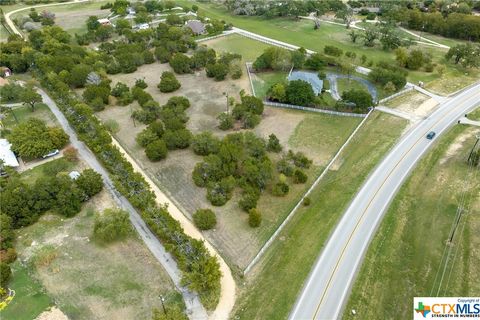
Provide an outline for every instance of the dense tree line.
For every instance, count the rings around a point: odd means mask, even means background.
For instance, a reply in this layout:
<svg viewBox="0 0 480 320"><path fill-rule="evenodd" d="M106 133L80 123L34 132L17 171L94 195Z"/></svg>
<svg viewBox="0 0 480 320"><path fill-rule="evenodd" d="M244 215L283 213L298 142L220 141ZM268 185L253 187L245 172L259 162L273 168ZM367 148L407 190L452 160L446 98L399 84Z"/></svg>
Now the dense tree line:
<svg viewBox="0 0 480 320"><path fill-rule="evenodd" d="M337 11L346 8L345 4L341 1L337 0L315 1L314 0L300 1L288 1L281 3L277 1L265 0L257 1L259 0L226 0L225 2L226 8L236 15L258 16L273 17L292 17L305 16L312 12L318 12L322 14L328 11Z"/></svg>

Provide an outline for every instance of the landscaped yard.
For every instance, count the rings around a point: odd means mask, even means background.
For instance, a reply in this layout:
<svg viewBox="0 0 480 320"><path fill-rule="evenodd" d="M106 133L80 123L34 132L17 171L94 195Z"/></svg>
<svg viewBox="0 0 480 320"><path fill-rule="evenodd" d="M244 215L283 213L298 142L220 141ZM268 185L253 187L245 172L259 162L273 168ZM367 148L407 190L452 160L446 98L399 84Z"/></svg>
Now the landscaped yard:
<svg viewBox="0 0 480 320"><path fill-rule="evenodd" d="M29 106L24 106L24 105L13 108L2 122L5 127L11 130L17 125L26 121L31 118L37 118L45 121L48 126L54 126L58 125L57 121L55 117L46 104L40 103L36 105L36 106L33 112Z"/></svg>
<svg viewBox="0 0 480 320"><path fill-rule="evenodd" d="M466 161L471 149L475 142L475 135L480 132L479 128L457 125L435 143L434 147L420 163L394 200L370 246L344 314L344 319L363 319L410 318L413 297L438 296L473 296L480 292L480 261L478 253L480 246L480 219L478 215L480 208L480 180L478 176L479 168L468 167ZM453 243L448 243L459 207L463 212L455 233ZM356 315L350 314L352 309L356 310Z"/></svg>
<svg viewBox="0 0 480 320"><path fill-rule="evenodd" d="M407 121L388 115L374 112L370 118L342 154L337 162L315 189L310 197L312 201L310 206L301 208L280 235L278 239L267 252L263 259L252 271L247 278L247 284L240 288L240 295L236 308L235 316L239 319L286 319L306 278L324 243L343 212L365 179L377 163L394 143L407 125Z"/></svg>
<svg viewBox="0 0 480 320"><path fill-rule="evenodd" d="M267 93L271 86L277 83L286 83L288 74L287 72L258 72L256 73L251 73L253 86L254 86L255 94L259 99L265 99Z"/></svg>
<svg viewBox="0 0 480 320"><path fill-rule="evenodd" d="M154 163L146 158L143 148L136 144L135 135L146 127L137 123L135 127L130 117L132 107L117 107L109 107L97 115L104 121L114 119L120 124L120 130L116 135L117 139L140 164L165 193L166 192L189 218L199 208L212 208L217 215L218 222L215 230L206 232L206 236L217 246L222 254L231 265L241 269L245 267L286 216L322 169L361 120L360 118L340 117L265 107L261 124L255 129L256 133L265 138L272 133L276 134L286 150L302 151L313 160L313 167L308 171L309 179L307 184L291 185L288 196L280 198L272 196L269 190L265 192L258 204L258 209L262 212L263 222L260 228L253 229L247 225L248 215L243 212L237 204L240 196L239 191L224 207L212 207L206 198L206 190L195 186L191 176L195 164L203 159L189 150L178 150L169 152L167 159ZM192 105L187 111L189 118L187 126L194 134L209 130L219 137L228 133L217 128L218 122L216 117L225 110L226 99L223 92L236 97L241 88L249 92L249 82L242 79L216 82L206 77L203 71L192 75L177 75L182 87L176 92L169 94L160 93L156 86L162 71L171 69L168 65L155 63L141 68L134 74L112 76L113 82L121 81L131 86L137 78L144 78L149 85L146 90L160 103L165 103L172 95L182 95L188 97Z"/></svg>

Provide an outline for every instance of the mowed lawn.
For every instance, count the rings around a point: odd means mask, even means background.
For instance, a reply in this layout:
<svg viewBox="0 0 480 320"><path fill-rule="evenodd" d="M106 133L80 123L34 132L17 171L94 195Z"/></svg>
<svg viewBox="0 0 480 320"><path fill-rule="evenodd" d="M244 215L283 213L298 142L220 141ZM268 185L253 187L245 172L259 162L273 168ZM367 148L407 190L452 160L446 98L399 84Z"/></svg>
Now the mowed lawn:
<svg viewBox="0 0 480 320"><path fill-rule="evenodd" d="M31 320L36 318L41 313L54 304L51 297L45 292L45 288L35 279L31 275L32 270L18 261L11 265L13 274L8 287L15 291L15 296L8 306L4 310L0 311L0 319L5 320Z"/></svg>
<svg viewBox="0 0 480 320"><path fill-rule="evenodd" d="M338 161L314 190L310 197L312 201L310 206L301 208L283 231L263 259L246 278L246 285L242 286L235 312L235 318L240 319L283 319L287 318L301 288L324 244L336 223L367 176L378 162L396 141L408 123L404 120L388 115L374 112L350 144L344 151Z"/></svg>
<svg viewBox="0 0 480 320"><path fill-rule="evenodd" d="M395 60L394 51L384 51L378 43L372 48L365 47L362 42L352 43L345 27L324 22L318 30L313 30L313 22L309 20L296 20L292 18L279 18L267 19L260 17L235 16L226 10L224 6L216 3L196 3L200 8L199 13L211 18L220 19L233 23L234 26L269 37L319 52L323 52L324 46L331 45L341 48L344 52L348 51L355 52L357 56L356 64L359 64L359 58L364 54L367 58L367 62L375 63L384 60ZM413 45L411 49L418 48L431 54L435 64L446 64L447 69L444 75L440 75L436 70L430 73L422 71L410 71L407 80L417 84L419 80L425 83L433 82L438 93L450 93L456 91L456 86L467 85L480 78L480 74L471 70L466 70L450 62L446 63L444 59L447 49L438 48L420 45ZM432 39L451 46L463 42L453 39L447 39L433 35L427 35ZM192 5L190 1L180 1L180 3ZM435 82L434 80L445 78L446 81ZM459 85L451 84L456 81Z"/></svg>
<svg viewBox="0 0 480 320"><path fill-rule="evenodd" d="M480 210L480 189L479 168L474 169L465 164L475 140L475 134L480 131L472 127L456 126L436 142L434 147L420 163L394 200L370 246L344 314L344 319L390 319L397 318L406 319L411 317L413 298L431 296L476 296L480 291L480 258L479 254L480 242L480 218L478 214ZM459 205L465 209L456 231L453 244L447 244ZM450 249L450 255L444 277L441 281L447 255ZM356 317L351 314L351 309L356 309Z"/></svg>

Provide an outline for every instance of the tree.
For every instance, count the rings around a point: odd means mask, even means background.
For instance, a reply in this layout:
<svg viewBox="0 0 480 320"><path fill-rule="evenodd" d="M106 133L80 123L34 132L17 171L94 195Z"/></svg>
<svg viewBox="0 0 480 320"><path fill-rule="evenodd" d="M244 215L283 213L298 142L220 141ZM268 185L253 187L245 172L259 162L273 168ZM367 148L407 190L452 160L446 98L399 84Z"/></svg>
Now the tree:
<svg viewBox="0 0 480 320"><path fill-rule="evenodd" d="M146 128L139 133L138 133L136 137L136 141L140 146L145 147L151 143L155 141L159 138L156 133L152 130L148 128Z"/></svg>
<svg viewBox="0 0 480 320"><path fill-rule="evenodd" d="M308 177L302 170L298 169L296 169L294 173L293 178L294 183L301 184L306 183Z"/></svg>
<svg viewBox="0 0 480 320"><path fill-rule="evenodd" d="M12 133L9 139L12 144L12 150L14 151L23 158L28 159L33 159L44 155L53 150L62 148L68 141L68 136L60 128L53 130L49 130L44 121L36 118L32 118L27 121L16 126L12 131Z"/></svg>
<svg viewBox="0 0 480 320"><path fill-rule="evenodd" d="M192 144L192 148L195 154L199 155L206 156L213 153L218 153L220 144L220 141L211 134L213 133L209 132L203 132L197 135L193 139Z"/></svg>
<svg viewBox="0 0 480 320"><path fill-rule="evenodd" d="M407 49L403 48L404 47L400 47L395 50L396 60L401 67L406 67L408 59L408 53Z"/></svg>
<svg viewBox="0 0 480 320"><path fill-rule="evenodd" d="M381 36L380 37L380 41L382 44L384 50L389 50L398 48L401 44L401 38L394 25L386 24L385 24L381 27L380 32Z"/></svg>
<svg viewBox="0 0 480 320"><path fill-rule="evenodd" d="M222 130L228 130L234 127L234 119L231 114L225 113L221 113L217 118L219 121L219 128Z"/></svg>
<svg viewBox="0 0 480 320"><path fill-rule="evenodd" d="M209 77L213 77L216 81L220 81L224 80L227 75L229 71L229 69L228 65L221 63L216 63L212 64L207 64L206 67L206 75Z"/></svg>
<svg viewBox="0 0 480 320"><path fill-rule="evenodd" d="M178 305L175 305L169 306L168 305L164 307L165 311L156 309L153 309L153 311L152 320L188 320L188 318L182 310Z"/></svg>
<svg viewBox="0 0 480 320"><path fill-rule="evenodd" d="M71 73L70 71L70 75L69 84L75 88L79 87L83 87L85 85L86 79L88 75L92 70L91 67L84 64L78 64L73 67Z"/></svg>
<svg viewBox="0 0 480 320"><path fill-rule="evenodd" d="M242 95L241 98L242 105L244 106L246 111L257 115L261 115L263 113L264 107L262 100L254 96L246 95Z"/></svg>
<svg viewBox="0 0 480 320"><path fill-rule="evenodd" d="M20 96L20 100L25 104L29 105L33 113L34 110L35 112L35 106L37 103L42 102L42 96L38 93L37 92L32 85L27 85L21 93Z"/></svg>
<svg viewBox="0 0 480 320"><path fill-rule="evenodd" d="M66 147L63 152L63 157L68 161L74 163L78 162L79 158L78 157L78 150L71 146L67 147Z"/></svg>
<svg viewBox="0 0 480 320"><path fill-rule="evenodd" d="M13 230L12 219L11 217L4 213L0 213L0 250L5 250L9 248L13 247L13 242L15 238L14 232Z"/></svg>
<svg viewBox="0 0 480 320"><path fill-rule="evenodd" d="M119 97L123 94L127 92L129 92L129 87L125 84L119 81L111 91L111 95L118 98Z"/></svg>
<svg viewBox="0 0 480 320"><path fill-rule="evenodd" d="M355 109L365 110L373 105L373 101L371 96L370 93L364 90L351 89L351 90L343 92L342 96L342 100L350 102L355 104Z"/></svg>
<svg viewBox="0 0 480 320"><path fill-rule="evenodd" d="M346 25L347 30L349 27L350 29L350 25L353 20L354 16L354 13L352 8L348 6L345 6L343 9L339 10L336 12L335 17L343 20Z"/></svg>
<svg viewBox="0 0 480 320"><path fill-rule="evenodd" d="M394 84L390 81L389 82L388 81L386 85L385 83L384 90L385 92L390 95L393 94L396 90L396 88Z"/></svg>
<svg viewBox="0 0 480 320"><path fill-rule="evenodd" d="M363 35L364 41L364 45L368 47L372 47L374 46L374 42L379 36L378 28L375 26L370 25L366 27Z"/></svg>
<svg viewBox="0 0 480 320"><path fill-rule="evenodd" d="M480 67L480 45L475 46L469 43L465 44L460 44L450 48L445 57L448 60L454 59L455 64L461 63L465 67Z"/></svg>
<svg viewBox="0 0 480 320"><path fill-rule="evenodd" d="M268 100L272 101L285 102L286 100L286 89L284 84L280 83L276 83L272 87L271 86L267 92L267 96Z"/></svg>
<svg viewBox="0 0 480 320"><path fill-rule="evenodd" d="M98 17L96 16L89 16L86 22L87 28L89 31L93 31L97 30L100 26L100 24L98 21Z"/></svg>
<svg viewBox="0 0 480 320"><path fill-rule="evenodd" d="M82 191L78 188L76 184L72 182L72 181L68 175L64 175L57 178L57 182L59 187L59 191L56 196L56 201L55 206L57 211L61 214L67 217L71 217L80 212L81 208L81 201L83 198Z"/></svg>
<svg viewBox="0 0 480 320"><path fill-rule="evenodd" d="M191 59L187 56L181 53L175 53L169 61L170 65L177 74L181 74L190 73L192 72L191 65Z"/></svg>
<svg viewBox="0 0 480 320"><path fill-rule="evenodd" d="M262 219L262 217L260 211L254 208L253 208L249 210L249 215L248 224L249 222L250 227L255 228L260 226Z"/></svg>
<svg viewBox="0 0 480 320"><path fill-rule="evenodd" d="M9 265L3 262L1 262L0 265L0 288L6 288L10 279L12 274L11 269Z"/></svg>
<svg viewBox="0 0 480 320"><path fill-rule="evenodd" d="M245 191L241 198L239 202L239 205L244 211L249 212L249 211L257 206L257 203L260 197L260 193L256 190L252 189L252 190Z"/></svg>
<svg viewBox="0 0 480 320"><path fill-rule="evenodd" d="M129 219L129 215L126 211L119 209L105 209L102 214L96 214L95 219L93 231L94 237L101 242L108 243L124 239L132 233L132 227Z"/></svg>
<svg viewBox="0 0 480 320"><path fill-rule="evenodd" d="M178 90L181 86L180 82L176 79L175 75L171 72L166 71L162 73L160 82L158 85L158 89L159 87L160 91L165 93L172 92Z"/></svg>
<svg viewBox="0 0 480 320"><path fill-rule="evenodd" d="M215 226L217 222L215 214L212 210L208 209L198 209L193 215L193 219L195 226L196 226L201 230L207 230L211 229Z"/></svg>
<svg viewBox="0 0 480 320"><path fill-rule="evenodd" d="M85 169L75 181L80 190L86 195L87 199L90 198L100 192L103 188L103 181L101 175L92 169Z"/></svg>
<svg viewBox="0 0 480 320"><path fill-rule="evenodd" d="M286 100L291 104L304 106L310 104L314 101L315 95L311 86L308 82L301 80L293 80L288 83L286 90Z"/></svg>
<svg viewBox="0 0 480 320"><path fill-rule="evenodd" d="M285 183L280 181L275 184L272 189L272 194L275 196L282 197L288 194L289 190L289 188L288 184Z"/></svg>
<svg viewBox="0 0 480 320"><path fill-rule="evenodd" d="M268 144L267 142L267 147L266 147L268 151L277 153L281 151L282 149L282 147L279 140L276 136L276 135L272 133L272 134L269 135Z"/></svg>
<svg viewBox="0 0 480 320"><path fill-rule="evenodd" d="M163 159L166 158L168 151L166 143L161 139L156 138L158 139L150 143L146 146L145 152L150 161L158 161Z"/></svg>
<svg viewBox="0 0 480 320"><path fill-rule="evenodd" d="M357 40L360 35L359 33L352 29L348 34L350 38L353 43L356 43Z"/></svg>

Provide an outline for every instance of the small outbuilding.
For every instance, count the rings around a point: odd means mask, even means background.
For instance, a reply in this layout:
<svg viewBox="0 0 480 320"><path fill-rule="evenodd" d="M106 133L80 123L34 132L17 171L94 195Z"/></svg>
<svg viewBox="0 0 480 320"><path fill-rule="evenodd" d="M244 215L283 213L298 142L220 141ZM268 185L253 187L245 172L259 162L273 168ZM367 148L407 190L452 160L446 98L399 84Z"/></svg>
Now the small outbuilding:
<svg viewBox="0 0 480 320"><path fill-rule="evenodd" d="M102 25L104 26L108 26L112 24L111 23L110 20L106 18L104 18L96 20Z"/></svg>
<svg viewBox="0 0 480 320"><path fill-rule="evenodd" d="M189 20L186 22L186 26L191 29L194 35L200 35L205 33L206 31L205 24L198 20Z"/></svg>
<svg viewBox="0 0 480 320"><path fill-rule="evenodd" d="M3 166L7 166L15 168L19 166L19 164L17 160L17 158L14 153L11 149L11 144L5 139L0 139L0 159L3 163Z"/></svg>
<svg viewBox="0 0 480 320"><path fill-rule="evenodd" d="M75 180L79 178L81 174L77 171L72 171L69 173L69 177L73 180Z"/></svg>

